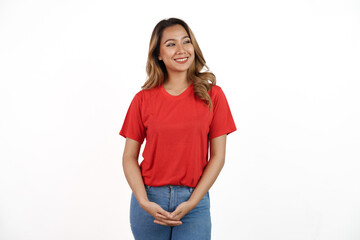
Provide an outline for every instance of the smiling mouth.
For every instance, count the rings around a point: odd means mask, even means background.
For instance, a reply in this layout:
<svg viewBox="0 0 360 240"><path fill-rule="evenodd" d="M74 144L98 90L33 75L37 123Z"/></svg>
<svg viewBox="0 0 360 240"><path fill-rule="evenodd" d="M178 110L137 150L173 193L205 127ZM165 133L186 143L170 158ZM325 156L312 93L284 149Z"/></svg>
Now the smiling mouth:
<svg viewBox="0 0 360 240"><path fill-rule="evenodd" d="M186 58L183 58L173 59L177 62L186 62L188 59L188 57L184 57Z"/></svg>

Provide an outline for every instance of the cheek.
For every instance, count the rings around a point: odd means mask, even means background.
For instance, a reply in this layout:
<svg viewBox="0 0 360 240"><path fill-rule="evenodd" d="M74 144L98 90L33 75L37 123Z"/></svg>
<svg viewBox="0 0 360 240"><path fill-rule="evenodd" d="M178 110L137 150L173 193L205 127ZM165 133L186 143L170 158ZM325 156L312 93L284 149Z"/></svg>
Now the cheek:
<svg viewBox="0 0 360 240"><path fill-rule="evenodd" d="M161 48L160 51L160 55L164 57L165 58L167 58L170 54L170 53L169 49Z"/></svg>
<svg viewBox="0 0 360 240"><path fill-rule="evenodd" d="M187 51L192 55L194 55L194 49L192 45L190 45L189 47L188 45Z"/></svg>
<svg viewBox="0 0 360 240"><path fill-rule="evenodd" d="M193 46L191 46L188 50L188 51L191 55L191 57L194 61L195 57L195 54Z"/></svg>

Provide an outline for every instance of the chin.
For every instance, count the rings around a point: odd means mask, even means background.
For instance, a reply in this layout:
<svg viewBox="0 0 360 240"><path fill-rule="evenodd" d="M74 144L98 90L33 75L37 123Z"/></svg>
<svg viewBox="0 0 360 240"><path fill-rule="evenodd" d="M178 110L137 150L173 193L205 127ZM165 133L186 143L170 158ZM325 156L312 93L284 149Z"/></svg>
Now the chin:
<svg viewBox="0 0 360 240"><path fill-rule="evenodd" d="M177 69L174 71L179 72L186 72L190 69L188 68L184 68L182 69Z"/></svg>
<svg viewBox="0 0 360 240"><path fill-rule="evenodd" d="M187 70L191 67L189 66L185 66L181 67L175 67L170 70L176 72L180 72L189 71Z"/></svg>

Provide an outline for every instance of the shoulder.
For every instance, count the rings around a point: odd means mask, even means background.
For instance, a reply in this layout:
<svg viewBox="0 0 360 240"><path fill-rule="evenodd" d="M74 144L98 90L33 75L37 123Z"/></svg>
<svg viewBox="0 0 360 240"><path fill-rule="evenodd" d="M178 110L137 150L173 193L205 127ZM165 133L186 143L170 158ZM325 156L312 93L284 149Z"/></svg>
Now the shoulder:
<svg viewBox="0 0 360 240"><path fill-rule="evenodd" d="M209 93L210 91L217 92L222 91L222 88L218 85L212 85L211 90L210 88Z"/></svg>
<svg viewBox="0 0 360 240"><path fill-rule="evenodd" d="M209 91L210 92L208 92L211 98L217 98L222 95L224 95L222 88L218 85L213 85Z"/></svg>
<svg viewBox="0 0 360 240"><path fill-rule="evenodd" d="M134 99L135 99L141 102L145 100L151 99L152 98L156 95L157 95L160 89L159 87L153 87L155 88L147 89L143 89L139 91L135 94Z"/></svg>

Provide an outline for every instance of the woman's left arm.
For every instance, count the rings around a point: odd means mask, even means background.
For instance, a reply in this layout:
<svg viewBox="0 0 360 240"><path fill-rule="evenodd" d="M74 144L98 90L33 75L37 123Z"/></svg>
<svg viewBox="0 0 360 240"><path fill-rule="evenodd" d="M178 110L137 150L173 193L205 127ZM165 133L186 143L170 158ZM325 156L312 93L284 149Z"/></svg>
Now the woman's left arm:
<svg viewBox="0 0 360 240"><path fill-rule="evenodd" d="M210 139L210 158L208 163L200 179L189 200L182 203L175 209L176 210L169 215L173 219L179 220L194 208L195 208L214 183L223 167L225 162L226 140L227 134L226 134Z"/></svg>

